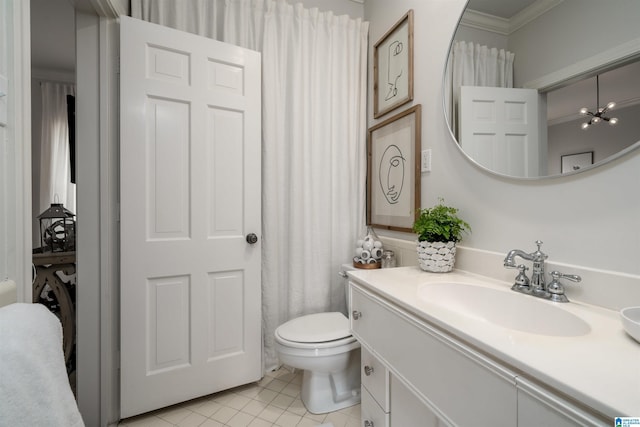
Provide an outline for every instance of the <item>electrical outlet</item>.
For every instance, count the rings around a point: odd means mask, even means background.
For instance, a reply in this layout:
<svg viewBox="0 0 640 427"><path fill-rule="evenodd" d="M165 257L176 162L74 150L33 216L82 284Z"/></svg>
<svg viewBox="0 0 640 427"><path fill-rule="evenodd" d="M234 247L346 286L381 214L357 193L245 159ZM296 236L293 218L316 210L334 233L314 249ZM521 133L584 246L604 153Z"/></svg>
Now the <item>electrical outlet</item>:
<svg viewBox="0 0 640 427"><path fill-rule="evenodd" d="M424 172L431 172L432 150L430 149L426 149L428 150L423 150L421 153L421 171Z"/></svg>

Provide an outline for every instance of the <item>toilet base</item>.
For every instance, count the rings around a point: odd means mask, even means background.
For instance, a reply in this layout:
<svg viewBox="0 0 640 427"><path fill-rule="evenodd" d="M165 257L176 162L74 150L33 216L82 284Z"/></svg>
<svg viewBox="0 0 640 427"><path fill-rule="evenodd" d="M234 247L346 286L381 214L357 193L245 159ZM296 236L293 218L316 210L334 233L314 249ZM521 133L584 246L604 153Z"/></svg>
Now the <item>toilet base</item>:
<svg viewBox="0 0 640 427"><path fill-rule="evenodd" d="M303 371L303 378L301 390L301 400L308 411L314 414L321 414L336 411L354 405L359 404L361 400L360 389L361 385L360 376L360 348L351 352L349 363L345 370L337 373L328 373L306 370Z"/></svg>

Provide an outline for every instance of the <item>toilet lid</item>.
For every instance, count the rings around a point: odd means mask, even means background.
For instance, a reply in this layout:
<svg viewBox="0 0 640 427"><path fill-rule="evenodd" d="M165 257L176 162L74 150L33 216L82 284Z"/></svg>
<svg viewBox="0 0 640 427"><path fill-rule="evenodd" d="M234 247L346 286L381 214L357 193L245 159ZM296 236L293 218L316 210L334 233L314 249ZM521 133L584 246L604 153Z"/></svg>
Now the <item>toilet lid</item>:
<svg viewBox="0 0 640 427"><path fill-rule="evenodd" d="M330 312L307 315L293 319L283 324L277 328L278 335L284 339L290 341L306 343L323 342L338 340L352 335L349 326L349 319L340 312Z"/></svg>

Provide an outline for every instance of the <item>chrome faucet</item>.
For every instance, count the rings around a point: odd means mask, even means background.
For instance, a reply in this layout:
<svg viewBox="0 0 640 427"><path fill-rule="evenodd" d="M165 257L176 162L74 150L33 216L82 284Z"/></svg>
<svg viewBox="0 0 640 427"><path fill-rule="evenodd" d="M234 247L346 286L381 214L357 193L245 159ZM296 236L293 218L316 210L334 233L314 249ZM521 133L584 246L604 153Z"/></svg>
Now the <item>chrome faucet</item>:
<svg viewBox="0 0 640 427"><path fill-rule="evenodd" d="M532 270L530 283L528 291L525 286L518 285L516 290L521 292L530 293L537 296L543 297L547 297L548 293L546 289L545 270L545 260L549 257L539 249L543 242L539 240L536 241L537 249L536 251L528 254L521 250L517 249L511 250L504 259L504 266L508 268L519 268L520 272L519 276L525 273L515 262L515 258L519 257L525 260L532 262Z"/></svg>
<svg viewBox="0 0 640 427"><path fill-rule="evenodd" d="M576 282L581 280L580 276L574 275L568 275L555 271L552 272L553 281L548 287L546 283L545 274L545 261L549 256L542 252L540 248L543 242L539 240L535 242L537 246L537 250L531 253L526 253L522 250L516 249L509 251L504 260L504 266L507 268L517 268L519 272L511 289L515 291L527 294L557 302L569 302L564 293L564 288L558 279L563 278ZM532 262L532 272L530 281L526 274L527 267L521 264L519 265L515 263L516 256Z"/></svg>

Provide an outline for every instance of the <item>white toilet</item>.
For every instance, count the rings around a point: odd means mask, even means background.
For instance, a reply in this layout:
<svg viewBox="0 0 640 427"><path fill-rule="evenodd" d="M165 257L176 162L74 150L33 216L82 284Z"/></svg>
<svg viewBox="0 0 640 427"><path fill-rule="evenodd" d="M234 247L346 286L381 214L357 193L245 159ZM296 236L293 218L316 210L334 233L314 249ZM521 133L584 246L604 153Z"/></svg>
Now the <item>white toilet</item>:
<svg viewBox="0 0 640 427"><path fill-rule="evenodd" d="M360 403L360 344L351 334L347 317L342 312L328 312L302 316L291 320L279 326L275 331L276 349L283 364L295 368L304 370L301 391L301 399L308 411L315 414L331 412ZM352 268L347 265L342 268Z"/></svg>

